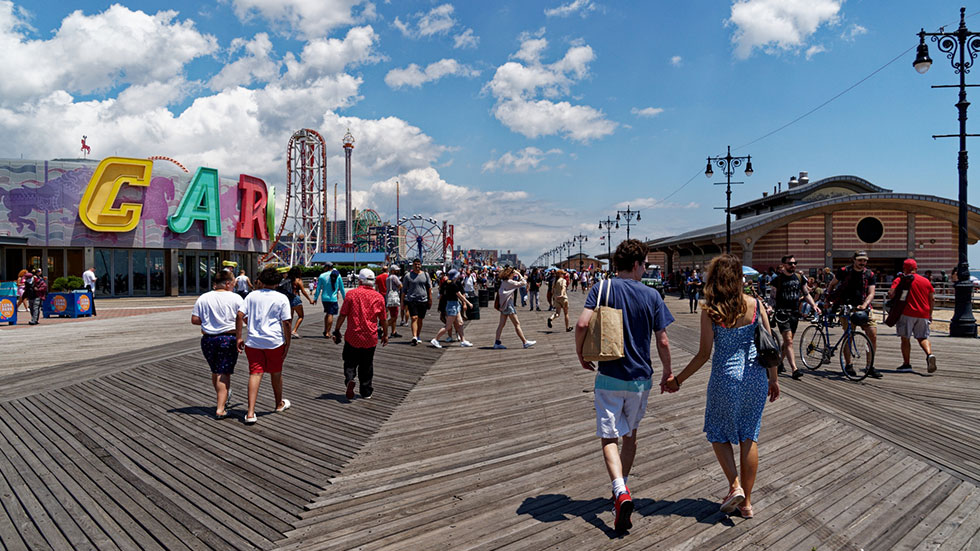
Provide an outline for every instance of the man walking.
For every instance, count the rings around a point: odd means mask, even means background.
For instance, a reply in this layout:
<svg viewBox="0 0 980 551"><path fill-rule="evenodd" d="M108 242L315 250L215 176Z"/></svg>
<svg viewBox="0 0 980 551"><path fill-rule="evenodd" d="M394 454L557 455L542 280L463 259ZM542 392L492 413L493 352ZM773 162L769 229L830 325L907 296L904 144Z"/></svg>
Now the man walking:
<svg viewBox="0 0 980 551"><path fill-rule="evenodd" d="M402 282L398 276L400 269L397 264L392 264L389 269L389 274L386 280L386 285L387 291L385 303L389 314L388 327L388 333L389 337L401 338L401 335L397 333L396 328L401 301Z"/></svg>
<svg viewBox="0 0 980 551"><path fill-rule="evenodd" d="M341 340L341 329L345 321L349 320L344 338L345 343L342 355L347 399L351 400L354 396L355 379L360 380L360 395L367 400L373 393L373 360L379 337L378 325L384 324L386 317L384 298L374 289L375 275L372 270L365 268L358 273L359 286L349 292L341 308L336 327L333 333L335 343L339 344ZM387 345L388 340L387 334L381 331L381 346Z"/></svg>
<svg viewBox="0 0 980 551"><path fill-rule="evenodd" d="M235 293L244 299L251 290L253 286L244 269L241 269L238 276L235 278L234 289Z"/></svg>
<svg viewBox="0 0 980 551"><path fill-rule="evenodd" d="M651 335L655 335L658 355L663 368L660 384L661 393L665 391L667 379L672 376L670 348L666 328L674 319L656 290L641 283L649 247L638 240L631 239L622 242L617 248L612 260L619 277L611 278L602 285L604 296L606 286L611 285L608 301L603 296L602 303L622 310L624 347L625 356L621 359L598 363L598 373L595 380L594 401L597 425L597 435L601 440L602 452L608 474L612 482L615 511L615 528L617 532L624 532L633 526L630 520L633 504L627 482L636 452L637 427L645 412L653 374L650 352ZM575 327L576 350L581 366L588 370L597 370L594 365L583 358L583 347L593 310L599 302L599 286L594 286L586 298L585 307ZM622 437L622 450L618 449L618 439Z"/></svg>
<svg viewBox="0 0 980 551"><path fill-rule="evenodd" d="M28 325L38 325L43 303L47 293L47 284L38 268L34 268L25 275L24 292L23 296L27 302L31 317Z"/></svg>
<svg viewBox="0 0 980 551"><path fill-rule="evenodd" d="M432 303L431 291L432 285L428 274L422 271L422 264L420 259L416 258L413 262L411 271L404 277L402 282L404 291L405 303L411 318L412 346L416 346L420 341L421 332L424 318Z"/></svg>
<svg viewBox="0 0 980 551"><path fill-rule="evenodd" d="M804 298L819 316L820 312L809 292L805 277L796 271L797 261L793 255L787 255L782 257L779 269L775 277L770 281L775 293L775 310L774 317L782 337L782 358L789 362L792 372L792 378L798 380L804 373L797 367L793 345L793 338L797 329L800 316L800 299Z"/></svg>
<svg viewBox="0 0 980 551"><path fill-rule="evenodd" d="M340 277L339 271L334 268L331 262L325 263L325 270L318 277L317 285L315 293L310 303L315 304L316 300L322 297L322 302L324 313L324 328L323 334L326 339L329 334L334 320L334 316L338 314L339 310L338 305L338 297L343 300L346 296L342 277Z"/></svg>
<svg viewBox="0 0 980 551"><path fill-rule="evenodd" d="M97 278L95 274L95 267L91 267L82 273L83 285L92 293L91 308L93 317L97 315L96 311L95 298Z"/></svg>
<svg viewBox="0 0 980 551"><path fill-rule="evenodd" d="M867 321L855 323L864 330L870 341L873 350L877 350L876 339L876 323L872 317L871 304L874 297L876 285L876 277L873 271L867 268L868 254L864 251L855 251L853 258L853 265L843 267L835 271L833 278L827 288L827 295L834 298L834 302L854 307L854 313ZM843 347L846 364L845 369L849 374L854 374L849 347ZM882 378L881 374L873 366L868 366L868 376L874 378ZM850 320L843 320L844 325Z"/></svg>
<svg viewBox="0 0 980 551"><path fill-rule="evenodd" d="M910 358L911 350L911 338L914 337L926 354L927 369L928 373L934 373L937 369L936 358L932 353L931 344L929 340L931 323L934 309L934 288L931 282L925 277L917 274L917 262L910 258L904 261L902 274L894 279L888 295L889 300L894 298L898 288L903 279L912 279L907 283L904 309L896 325L896 330L901 339L901 348L903 363L898 370L911 370Z"/></svg>

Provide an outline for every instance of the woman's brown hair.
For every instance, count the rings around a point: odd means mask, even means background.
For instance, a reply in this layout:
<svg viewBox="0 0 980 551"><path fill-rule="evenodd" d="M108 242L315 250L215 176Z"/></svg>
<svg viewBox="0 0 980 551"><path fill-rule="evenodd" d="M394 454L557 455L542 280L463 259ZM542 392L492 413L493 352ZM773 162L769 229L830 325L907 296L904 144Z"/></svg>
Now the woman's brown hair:
<svg viewBox="0 0 980 551"><path fill-rule="evenodd" d="M738 320L747 312L747 306L743 297L743 277L740 258L730 254L724 254L713 259L708 266L704 288L704 308L712 322L725 327L734 327Z"/></svg>
<svg viewBox="0 0 980 551"><path fill-rule="evenodd" d="M514 274L515 270L512 266L506 266L500 273L498 277L499 280L502 281L510 279L513 274Z"/></svg>

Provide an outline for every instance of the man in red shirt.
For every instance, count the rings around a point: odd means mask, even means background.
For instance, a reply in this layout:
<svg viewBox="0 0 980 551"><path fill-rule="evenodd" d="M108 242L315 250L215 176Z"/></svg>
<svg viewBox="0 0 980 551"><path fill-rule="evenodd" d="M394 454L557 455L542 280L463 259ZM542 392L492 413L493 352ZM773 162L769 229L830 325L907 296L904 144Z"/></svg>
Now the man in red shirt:
<svg viewBox="0 0 980 551"><path fill-rule="evenodd" d="M386 317L385 301L381 294L374 289L375 275L372 270L365 268L358 275L360 285L346 294L333 334L335 343L339 344L341 339L340 330L345 321L349 320L344 338L345 342L342 356L344 363L344 371L347 400L354 399L355 378L360 380L360 393L363 398L370 398L373 392L373 360L379 337L378 324L384 322ZM383 347L388 341L387 334L382 330L380 338Z"/></svg>
<svg viewBox="0 0 980 551"><path fill-rule="evenodd" d="M932 353L931 344L928 339L930 332L929 326L931 322L934 308L934 289L932 283L926 278L917 274L917 262L910 258L903 262L903 273L893 281L888 297L890 300L895 295L897 287L903 278L913 278L910 286L907 291L906 303L896 327L897 333L901 339L901 349L904 363L897 369L902 370L910 370L911 338L915 337L926 354L927 370L931 374L937 370L936 358Z"/></svg>

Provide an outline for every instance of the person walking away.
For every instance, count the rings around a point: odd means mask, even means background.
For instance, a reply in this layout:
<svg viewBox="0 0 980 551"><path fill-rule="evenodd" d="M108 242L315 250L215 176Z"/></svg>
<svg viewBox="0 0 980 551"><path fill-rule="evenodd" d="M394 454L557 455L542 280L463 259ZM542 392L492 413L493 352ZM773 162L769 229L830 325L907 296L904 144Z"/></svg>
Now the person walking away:
<svg viewBox="0 0 980 551"><path fill-rule="evenodd" d="M471 304L477 304L478 298L476 287L476 275L473 271L469 271L463 281L463 293ZM467 311L463 319L468 319L470 312Z"/></svg>
<svg viewBox="0 0 980 551"><path fill-rule="evenodd" d="M341 343L341 329L347 320L347 329L344 335L344 346L342 356L344 364L344 375L347 400L353 399L356 380L360 380L360 396L368 400L373 394L373 360L379 337L378 324L384 324L387 313L383 297L375 289L375 275L372 270L365 268L358 273L359 286L351 290L342 306L333 335L335 344ZM380 339L383 347L389 342L387 336L382 330Z"/></svg>
<svg viewBox="0 0 980 551"><path fill-rule="evenodd" d="M93 266L84 271L82 275L83 282L83 286L92 293L91 308L93 317L97 315L95 301L97 278L95 274L95 267Z"/></svg>
<svg viewBox="0 0 980 551"><path fill-rule="evenodd" d="M297 317L296 321L292 329L291 338L301 338L298 331L304 319L303 297L312 304L316 302L308 293L302 279L302 271L298 266L294 266L288 272L286 277L281 284L280 290L289 297L292 311Z"/></svg>
<svg viewBox="0 0 980 551"><path fill-rule="evenodd" d="M238 314L244 307L244 299L230 290L236 281L229 272L221 271L214 278L212 290L201 295L194 304L191 319L192 324L202 326L201 350L210 368L212 376L212 384L216 393L215 419L224 419L227 414L226 409L230 401L231 394L230 381L239 355L236 322Z"/></svg>
<svg viewBox="0 0 980 551"><path fill-rule="evenodd" d="M689 301L689 305L690 313L696 313L702 284L702 280L698 271L692 271L690 276L686 279L687 290Z"/></svg>
<svg viewBox="0 0 980 551"><path fill-rule="evenodd" d="M529 311L533 311L535 310L540 311L539 294L542 279L538 268L533 268L528 278L529 307Z"/></svg>
<svg viewBox="0 0 980 551"><path fill-rule="evenodd" d="M864 318L863 323L855 323L864 330L870 341L873 350L877 350L876 338L877 332L872 310L871 303L874 297L876 285L876 277L873 271L867 268L868 258L866 251L856 251L853 256L853 266L844 266L834 272L833 277L827 289L827 295L833 298L836 303L852 306L859 321ZM850 374L854 374L851 358L850 348L845 346L842 351L846 362L845 368ZM882 378L881 374L871 364L868 368L868 376L874 378ZM851 321L846 319L841 322L845 328Z"/></svg>
<svg viewBox="0 0 980 551"><path fill-rule="evenodd" d="M240 297L244 299L253 287L250 280L246 274L244 269L241 269L238 276L235 278L234 285L234 290Z"/></svg>
<svg viewBox="0 0 980 551"><path fill-rule="evenodd" d="M676 391L710 359L712 367L707 389L704 430L728 483L727 493L721 503L720 511L730 514L737 509L744 518L753 517L752 492L758 469L758 444L763 410L768 396L770 402L775 401L780 394L776 369L763 367L758 361L755 340L756 325L760 323L766 331L770 330L768 317L759 299L745 295L742 289L741 259L727 253L713 259L709 265L704 293L705 300L700 320L700 344L698 352L681 372L667 381L668 391ZM737 443L740 447L739 468L736 464L732 446Z"/></svg>
<svg viewBox="0 0 980 551"><path fill-rule="evenodd" d="M553 314L548 317L547 322L548 329L553 327L553 320L557 320L562 313L564 314L564 324L567 332L573 331L569 319L569 308L567 294L567 284L564 271L559 269L556 273L555 282L552 291L553 296L552 299L555 310Z"/></svg>
<svg viewBox="0 0 980 551"><path fill-rule="evenodd" d="M657 291L641 283L649 248L639 240L631 239L619 243L612 258L619 277L607 279L602 285L595 286L587 296L584 308L575 326L575 346L580 365L585 369L598 372L595 379L594 398L597 432L607 473L612 483L615 516L614 529L622 534L631 528L632 498L628 485L628 478L636 455L638 426L645 413L654 373L651 360L651 336L655 337L656 346L663 373L660 382L661 393L665 391L665 383L672 374L670 345L666 329L674 319ZM583 348L593 311L600 304L622 310L624 358L597 363L599 367L583 358ZM619 438L623 444L619 450ZM598 296L601 288L603 298Z"/></svg>
<svg viewBox="0 0 980 551"><path fill-rule="evenodd" d="M894 279L888 294L888 299L895 298L897 289L903 278L911 279L907 292L905 306L896 325L896 331L901 339L901 348L903 363L898 370L911 370L910 356L911 352L911 338L915 338L926 355L927 371L933 374L937 369L937 363L929 340L931 323L934 311L935 297L934 287L929 279L917 273L917 262L910 258L904 261L902 274Z"/></svg>
<svg viewBox="0 0 980 551"><path fill-rule="evenodd" d="M436 335L430 342L433 347L442 348L439 339L444 335L449 335L451 330L455 328L456 333L459 337L461 347L472 347L471 343L465 339L463 328L463 321L461 317L461 307L469 309L473 306L462 291L462 281L456 270L451 270L441 292L446 298L445 312L446 316L445 327L439 329Z"/></svg>
<svg viewBox="0 0 980 551"><path fill-rule="evenodd" d="M274 395L276 412L283 412L291 406L290 401L283 398L282 368L291 342L292 313L289 299L277 289L282 278L276 268L269 267L263 270L259 275L258 280L261 286L245 298L243 308L238 312L236 322L236 338L239 352L245 351L249 365L249 375L247 395L248 408L244 423L253 424L257 422L255 410L259 388L264 374L269 373ZM247 339L243 338L243 329L247 323L248 329Z"/></svg>
<svg viewBox="0 0 980 551"><path fill-rule="evenodd" d="M782 256L781 262L776 276L772 279L771 284L775 293L775 307L774 316L778 329L782 336L782 349L781 358L789 363L791 370L791 375L794 380L798 380L804 373L797 366L794 350L793 338L797 330L800 317L800 300L804 299L819 316L820 312L809 292L805 276L796 271L797 261L793 255Z"/></svg>
<svg viewBox="0 0 980 551"><path fill-rule="evenodd" d="M554 269L547 273L546 279L547 287L546 298L549 306L547 311L554 311L555 309L553 302L553 290L554 284L556 280L556 273L560 270Z"/></svg>
<svg viewBox="0 0 980 551"><path fill-rule="evenodd" d="M24 305L24 310L29 312L29 307L26 303L27 299L24 297L25 285L25 280L29 271L23 268L19 273L17 279L17 295L18 297L17 304L15 309L19 311L21 305Z"/></svg>
<svg viewBox="0 0 980 551"><path fill-rule="evenodd" d="M28 325L38 325L43 303L47 293L47 284L38 268L34 268L25 275L24 284L24 297L30 311L31 317Z"/></svg>
<svg viewBox="0 0 980 551"><path fill-rule="evenodd" d="M401 270L396 264L392 264L389 268L389 272L386 281L387 294L386 295L386 307L388 312L389 318L386 324L389 327L387 332L389 337L399 338L402 336L396 332L396 326L401 302L402 284L398 274Z"/></svg>
<svg viewBox="0 0 980 551"><path fill-rule="evenodd" d="M330 333L334 318L339 313L338 299L344 299L346 295L343 279L340 275L339 271L335 269L333 263L327 261L324 271L318 277L315 293L310 303L314 305L317 299L321 299L324 312L324 328L323 335L326 339Z"/></svg>
<svg viewBox="0 0 980 551"><path fill-rule="evenodd" d="M509 319L514 326L517 335L522 342L524 349L529 348L534 345L536 341L526 339L521 328L516 312L516 299L515 294L517 290L526 287L527 281L512 267L505 267L498 276L500 283L495 305L500 312L499 322L496 331L494 349L505 349L501 342L501 333L506 323Z"/></svg>
<svg viewBox="0 0 980 551"><path fill-rule="evenodd" d="M432 285L428 274L422 271L421 260L417 258L413 260L412 269L402 280L405 300L411 319L412 340L410 345L415 346L419 343L424 319L426 314L432 303L431 291Z"/></svg>

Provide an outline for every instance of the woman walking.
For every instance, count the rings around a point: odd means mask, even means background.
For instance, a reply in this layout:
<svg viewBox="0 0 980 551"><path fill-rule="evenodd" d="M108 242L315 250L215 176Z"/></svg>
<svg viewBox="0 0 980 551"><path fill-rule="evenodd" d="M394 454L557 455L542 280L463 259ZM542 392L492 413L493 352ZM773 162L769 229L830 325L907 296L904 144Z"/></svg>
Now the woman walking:
<svg viewBox="0 0 980 551"><path fill-rule="evenodd" d="M292 330L291 337L296 338L302 338L297 332L304 319L304 312L302 296L312 303L313 300L307 291L301 277L303 271L298 267L293 267L288 271L287 278L292 288L292 295L290 298L291 312L298 316L295 325Z"/></svg>
<svg viewBox="0 0 980 551"><path fill-rule="evenodd" d="M704 430L728 482L727 494L721 504L721 512L730 513L737 509L745 519L753 516L751 494L758 468L758 441L762 414L768 394L769 401L775 401L779 396L776 367L765 369L758 363L755 342L756 324L761 324L767 332L771 329L765 309L760 307L760 301L743 293L741 262L737 257L727 254L715 258L709 265L704 292L699 351L682 372L667 381L667 391L675 391L710 358L713 366L707 388ZM741 471L736 465L733 449L735 443L739 444Z"/></svg>
<svg viewBox="0 0 980 551"><path fill-rule="evenodd" d="M513 323L517 335L522 342L524 348L529 348L537 342L526 339L521 328L516 312L515 294L516 290L527 285L527 281L512 267L505 267L498 275L500 283L495 306L500 312L500 318L496 332L494 349L505 349L500 340L502 331L508 319Z"/></svg>
<svg viewBox="0 0 980 551"><path fill-rule="evenodd" d="M554 313L547 318L547 324L548 328L553 328L553 321L558 319L564 312L564 323L567 333L573 329L569 322L567 291L567 282L565 278L565 272L559 268L556 273L553 289L553 295L552 299L554 307Z"/></svg>
<svg viewBox="0 0 980 551"><path fill-rule="evenodd" d="M472 347L471 343L465 339L463 331L463 321L461 315L461 305L465 308L472 308L472 305L462 291L462 280L456 270L450 270L447 281L441 287L440 294L445 297L445 327L439 329L436 335L430 342L433 347L441 349L440 338L444 335L451 336L451 331L455 328L456 333L459 337L461 347Z"/></svg>

